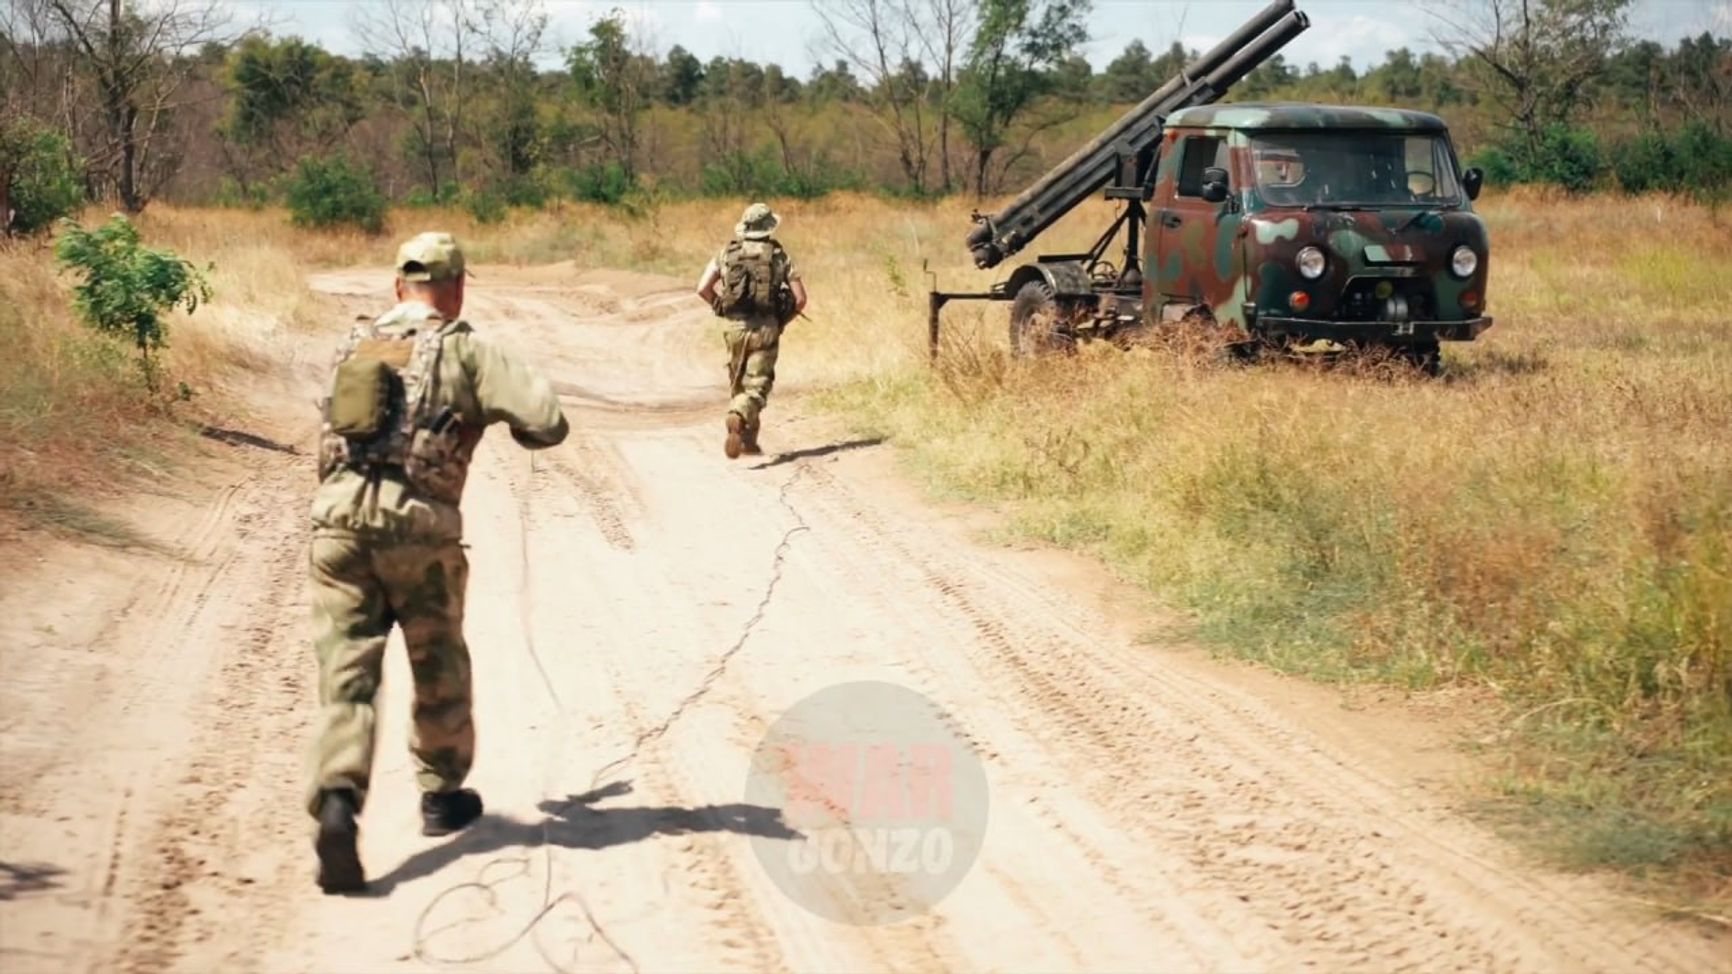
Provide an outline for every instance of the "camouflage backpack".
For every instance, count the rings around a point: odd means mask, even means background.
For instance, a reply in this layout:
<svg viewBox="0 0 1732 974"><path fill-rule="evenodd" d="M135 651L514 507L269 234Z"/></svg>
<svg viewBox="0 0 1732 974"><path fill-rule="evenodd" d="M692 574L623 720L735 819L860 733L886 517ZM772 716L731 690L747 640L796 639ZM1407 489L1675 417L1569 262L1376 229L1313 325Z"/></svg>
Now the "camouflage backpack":
<svg viewBox="0 0 1732 974"><path fill-rule="evenodd" d="M792 310L788 285L789 258L779 243L771 239L737 239L727 245L721 256L721 276L717 299L717 313L726 317L774 315L779 322L784 322Z"/></svg>
<svg viewBox="0 0 1732 974"><path fill-rule="evenodd" d="M323 423L320 450L320 480L342 466L368 473L387 468L401 469L413 488L434 499L458 503L466 473L459 451L460 420L448 406L434 415L443 345L449 326L442 318L429 317L422 327L383 330L374 319L360 319L335 358L329 393L322 403Z"/></svg>

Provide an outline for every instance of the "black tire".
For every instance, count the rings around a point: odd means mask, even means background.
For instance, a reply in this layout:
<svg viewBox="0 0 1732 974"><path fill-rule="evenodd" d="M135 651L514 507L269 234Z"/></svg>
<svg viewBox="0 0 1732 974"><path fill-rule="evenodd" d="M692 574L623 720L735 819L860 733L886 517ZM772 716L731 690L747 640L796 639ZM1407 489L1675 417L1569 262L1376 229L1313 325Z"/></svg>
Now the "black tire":
<svg viewBox="0 0 1732 974"><path fill-rule="evenodd" d="M1008 337L1013 356L1021 358L1057 352L1068 352L1074 349L1075 337L1064 309L1052 289L1045 281L1028 282L1018 291L1011 308Z"/></svg>

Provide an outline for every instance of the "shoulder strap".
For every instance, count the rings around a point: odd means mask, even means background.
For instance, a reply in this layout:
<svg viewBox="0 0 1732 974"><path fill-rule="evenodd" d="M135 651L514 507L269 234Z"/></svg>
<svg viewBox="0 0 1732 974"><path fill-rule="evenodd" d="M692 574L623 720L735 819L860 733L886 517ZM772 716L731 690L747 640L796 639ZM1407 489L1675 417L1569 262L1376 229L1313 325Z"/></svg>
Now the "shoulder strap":
<svg viewBox="0 0 1732 974"><path fill-rule="evenodd" d="M438 386L444 338L454 322L431 318L426 321L430 324L437 320L437 327L424 327L418 330L413 338L415 345L408 364L402 373L404 382L405 404L404 417L406 422L416 419Z"/></svg>

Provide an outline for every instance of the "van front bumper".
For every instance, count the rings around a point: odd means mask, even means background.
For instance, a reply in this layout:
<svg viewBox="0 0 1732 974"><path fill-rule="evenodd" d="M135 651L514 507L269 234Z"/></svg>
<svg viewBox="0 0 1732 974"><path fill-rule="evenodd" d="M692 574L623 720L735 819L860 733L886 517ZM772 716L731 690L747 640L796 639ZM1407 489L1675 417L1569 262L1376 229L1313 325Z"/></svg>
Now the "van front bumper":
<svg viewBox="0 0 1732 974"><path fill-rule="evenodd" d="M1309 341L1325 340L1343 343L1427 344L1442 341L1472 341L1492 326L1494 319L1489 316L1457 321L1337 321L1258 315L1255 329L1268 339L1291 338Z"/></svg>

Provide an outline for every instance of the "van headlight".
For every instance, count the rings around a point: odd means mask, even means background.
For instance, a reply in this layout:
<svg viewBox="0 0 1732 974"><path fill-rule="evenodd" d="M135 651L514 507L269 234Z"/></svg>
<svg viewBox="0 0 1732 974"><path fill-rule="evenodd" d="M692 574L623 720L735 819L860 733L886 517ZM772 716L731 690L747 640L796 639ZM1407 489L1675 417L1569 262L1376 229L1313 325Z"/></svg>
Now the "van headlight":
<svg viewBox="0 0 1732 974"><path fill-rule="evenodd" d="M1327 267L1327 257L1321 249L1315 246L1306 246L1300 250L1296 256L1296 265L1302 277L1309 280L1316 280L1323 275Z"/></svg>
<svg viewBox="0 0 1732 974"><path fill-rule="evenodd" d="M1453 274L1460 279L1470 278L1477 271L1479 260L1477 253L1470 247L1466 245L1460 245L1454 250L1451 260L1451 269Z"/></svg>

